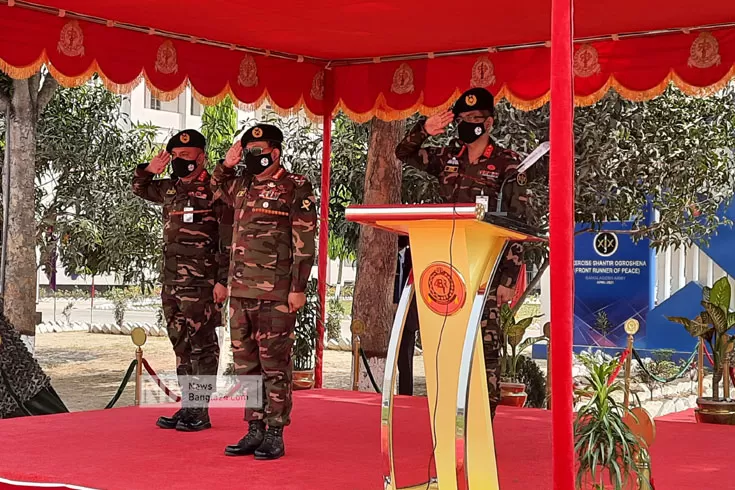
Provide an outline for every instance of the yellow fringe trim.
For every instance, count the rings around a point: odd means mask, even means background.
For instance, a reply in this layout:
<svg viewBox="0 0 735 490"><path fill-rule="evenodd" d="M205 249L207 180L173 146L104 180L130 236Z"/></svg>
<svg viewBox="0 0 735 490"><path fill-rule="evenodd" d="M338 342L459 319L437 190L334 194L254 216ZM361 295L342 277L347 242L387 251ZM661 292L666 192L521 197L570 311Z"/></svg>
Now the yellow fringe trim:
<svg viewBox="0 0 735 490"><path fill-rule="evenodd" d="M131 82L119 84L112 81L101 71L96 60L92 61L89 67L82 74L70 77L63 74L50 63L45 49L36 61L26 66L14 66L0 58L0 69L14 79L27 79L39 71L45 63L50 73L63 87L77 87L89 81L97 73L107 89L116 94L128 94L143 81L154 96L163 101L173 100L190 87L193 95L203 106L215 105L229 95L241 110L252 111L259 108L267 101L275 113L283 117L297 114L301 111L311 120L318 123L322 122L324 118L309 110L302 95L292 108L284 108L277 105L266 90L253 102L245 103L237 100L228 82L220 93L212 97L206 97L197 92L186 77L178 87L169 91L160 90L151 84L144 68ZM626 99L639 102L650 100L662 94L672 83L688 96L705 97L717 93L735 78L735 64L721 79L714 83L704 87L688 84L673 70L659 83L650 89L639 91L626 88L612 75L603 86L592 94L584 96L575 95L575 107L587 106L598 103L612 88ZM437 106L428 106L424 104L424 95L422 91L416 103L407 109L397 110L390 108L383 93L379 94L372 108L366 112L358 112L350 110L342 99L338 100L333 110L332 115L341 111L356 122L362 123L367 122L374 117L387 121L404 119L418 112L424 115L432 115L448 109L461 94L461 90L456 89L446 102ZM496 96L497 100L505 99L515 108L525 111L536 110L550 101L550 92L534 99L526 100L515 95L504 85Z"/></svg>
<svg viewBox="0 0 735 490"><path fill-rule="evenodd" d="M29 78L39 71L46 61L46 53L44 49L38 59L29 65L19 67L11 65L0 58L0 70L12 78L24 80Z"/></svg>

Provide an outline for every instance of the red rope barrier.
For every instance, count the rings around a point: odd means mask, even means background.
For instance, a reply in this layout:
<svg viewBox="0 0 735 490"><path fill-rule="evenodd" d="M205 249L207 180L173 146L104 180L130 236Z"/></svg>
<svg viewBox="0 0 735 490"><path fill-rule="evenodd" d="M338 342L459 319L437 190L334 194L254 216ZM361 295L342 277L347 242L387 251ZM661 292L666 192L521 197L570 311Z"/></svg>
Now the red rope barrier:
<svg viewBox="0 0 735 490"><path fill-rule="evenodd" d="M155 372L144 357L142 361L144 367L153 380L155 381L157 385L168 397L176 402L181 402L181 396L177 395L167 387Z"/></svg>
<svg viewBox="0 0 735 490"><path fill-rule="evenodd" d="M613 372L608 380L608 387L614 382L623 366L628 355L630 355L630 349L626 349L626 350L622 352L616 368Z"/></svg>

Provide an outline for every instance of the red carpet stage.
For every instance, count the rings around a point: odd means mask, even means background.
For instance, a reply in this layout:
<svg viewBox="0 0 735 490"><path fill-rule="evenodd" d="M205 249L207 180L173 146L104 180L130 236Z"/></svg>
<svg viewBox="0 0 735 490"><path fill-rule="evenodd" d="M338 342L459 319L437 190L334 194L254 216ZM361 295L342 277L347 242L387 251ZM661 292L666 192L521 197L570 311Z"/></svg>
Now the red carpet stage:
<svg viewBox="0 0 735 490"><path fill-rule="evenodd" d="M53 483L101 489L200 489L205 488L263 490L279 489L382 490L379 426L380 402L378 395L341 391L315 390L296 394L293 425L285 432L287 453L280 461L260 462L253 458L226 458L222 452L225 445L236 442L245 432L242 410L229 408L212 409L214 429L192 434L157 429L154 424L157 416L171 413L171 407L127 408L0 421L0 489L20 488L11 482ZM735 489L735 482L730 483L730 456L735 428L658 420L657 440L653 450L653 474L657 490ZM495 431L502 490L551 490L551 419L548 411L501 407L496 418ZM398 397L396 410L399 427L394 441L398 449L397 476L399 487L426 482L431 447L427 399ZM689 421L694 419L686 416L678 420Z"/></svg>

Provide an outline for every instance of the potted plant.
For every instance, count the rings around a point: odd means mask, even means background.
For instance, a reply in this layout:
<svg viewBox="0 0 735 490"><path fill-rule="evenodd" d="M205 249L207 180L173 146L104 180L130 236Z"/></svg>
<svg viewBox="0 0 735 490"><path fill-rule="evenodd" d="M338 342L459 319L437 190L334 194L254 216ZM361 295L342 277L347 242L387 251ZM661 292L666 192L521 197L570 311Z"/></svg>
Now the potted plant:
<svg viewBox="0 0 735 490"><path fill-rule="evenodd" d="M720 398L720 385L723 375L725 360L733 346L733 336L728 333L735 325L735 313L730 311L731 293L731 287L726 276L715 282L712 288L704 287L701 305L705 309L698 316L691 320L683 317L667 317L670 321L684 325L688 332L693 336L701 339L708 344L713 356L713 373L712 396L697 399L698 408L694 411L699 422L720 424L735 425L735 400Z"/></svg>
<svg viewBox="0 0 735 490"><path fill-rule="evenodd" d="M650 464L650 458L645 441L630 428L628 420L635 417L628 408L614 398L613 394L622 392L624 388L623 383L610 379L617 374L618 360L614 359L599 361L592 357L581 358L589 372L583 379L583 388L576 390L575 394L585 401L578 411L574 423L575 444L574 448L578 462L576 484L577 489L603 490L608 489L622 490L633 489L650 490L651 488L646 472Z"/></svg>
<svg viewBox="0 0 735 490"><path fill-rule="evenodd" d="M293 389L311 389L314 385L314 355L316 340L316 328L319 315L319 303L316 280L311 279L308 284L305 292L307 300L305 305L297 313L295 329L295 337L292 356L293 362Z"/></svg>
<svg viewBox="0 0 735 490"><path fill-rule="evenodd" d="M516 321L515 316L509 305L503 304L500 309L501 331L501 357L500 361L501 373L501 380L500 384L501 396L500 404L510 406L521 407L525 405L528 396L525 390L526 386L521 381L518 374L518 363L523 351L541 340L545 340L546 336L533 337L523 340L526 331L535 318L539 318L539 315L529 317Z"/></svg>

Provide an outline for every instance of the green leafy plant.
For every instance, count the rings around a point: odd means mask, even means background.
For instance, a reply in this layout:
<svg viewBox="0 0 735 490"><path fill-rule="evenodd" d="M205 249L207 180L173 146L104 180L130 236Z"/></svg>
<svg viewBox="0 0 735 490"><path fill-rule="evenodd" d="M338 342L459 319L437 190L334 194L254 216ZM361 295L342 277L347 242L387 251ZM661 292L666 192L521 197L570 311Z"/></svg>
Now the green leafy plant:
<svg viewBox="0 0 735 490"><path fill-rule="evenodd" d="M596 361L591 355L586 361L589 372L584 378L584 387L576 391L576 395L586 401L579 409L574 423L575 441L575 451L579 465L577 470L576 485L578 489L593 488L597 490L612 488L619 490L628 489L633 482L638 483L640 489L649 490L650 486L642 476L644 467L650 459L646 448L625 422L625 417L631 412L620 402L616 401L615 394L623 392L624 388L623 383L611 379L618 365L617 359Z"/></svg>
<svg viewBox="0 0 735 490"><path fill-rule="evenodd" d="M517 371L519 359L523 351L534 344L546 339L546 336L531 337L525 340L523 340L526 331L536 317L540 319L541 315L536 315L516 321L515 316L509 305L503 304L500 310L501 332L501 376L505 379L515 382L519 382Z"/></svg>
<svg viewBox="0 0 735 490"><path fill-rule="evenodd" d="M544 408L546 404L546 377L536 362L527 356L521 355L518 359L516 369L517 381L524 384L527 395L526 407L535 408Z"/></svg>
<svg viewBox="0 0 735 490"><path fill-rule="evenodd" d="M305 305L297 312L297 316L295 330L295 338L293 350L293 369L299 371L306 371L314 368L314 353L316 341L316 329L319 316L319 301L317 289L317 280L311 279L308 284L305 292L307 300Z"/></svg>
<svg viewBox="0 0 735 490"><path fill-rule="evenodd" d="M700 303L705 310L693 319L681 317L667 317L670 321L684 325L686 329L692 336L700 338L708 344L713 354L714 365L713 374L713 393L712 397L714 401L720 401L719 386L722 379L724 362L729 346L733 344L734 338L728 333L735 325L735 313L730 311L731 293L731 287L727 277L723 277L714 283L712 288L704 287L703 292L703 299Z"/></svg>
<svg viewBox="0 0 735 490"><path fill-rule="evenodd" d="M338 299L331 297L328 302L328 312L326 328L327 340L341 340L341 321L345 314L344 308L342 302Z"/></svg>
<svg viewBox="0 0 735 490"><path fill-rule="evenodd" d="M678 374L684 363L677 364L672 359L675 350L661 349L652 352L653 358L645 361L645 369L639 369L636 374L636 380L648 386L650 394L650 399L653 400L653 390L656 388L662 388L664 384L660 379L667 379Z"/></svg>
<svg viewBox="0 0 735 490"><path fill-rule="evenodd" d="M116 324L120 327L122 327L124 323L124 318L130 303L140 297L140 290L137 288L130 287L132 288L111 288L105 295L105 297L111 300L114 306L114 316Z"/></svg>
<svg viewBox="0 0 735 490"><path fill-rule="evenodd" d="M598 331L600 333L605 336L613 329L613 325L609 320L607 315L605 311L601 311L596 314L595 323L595 327Z"/></svg>

